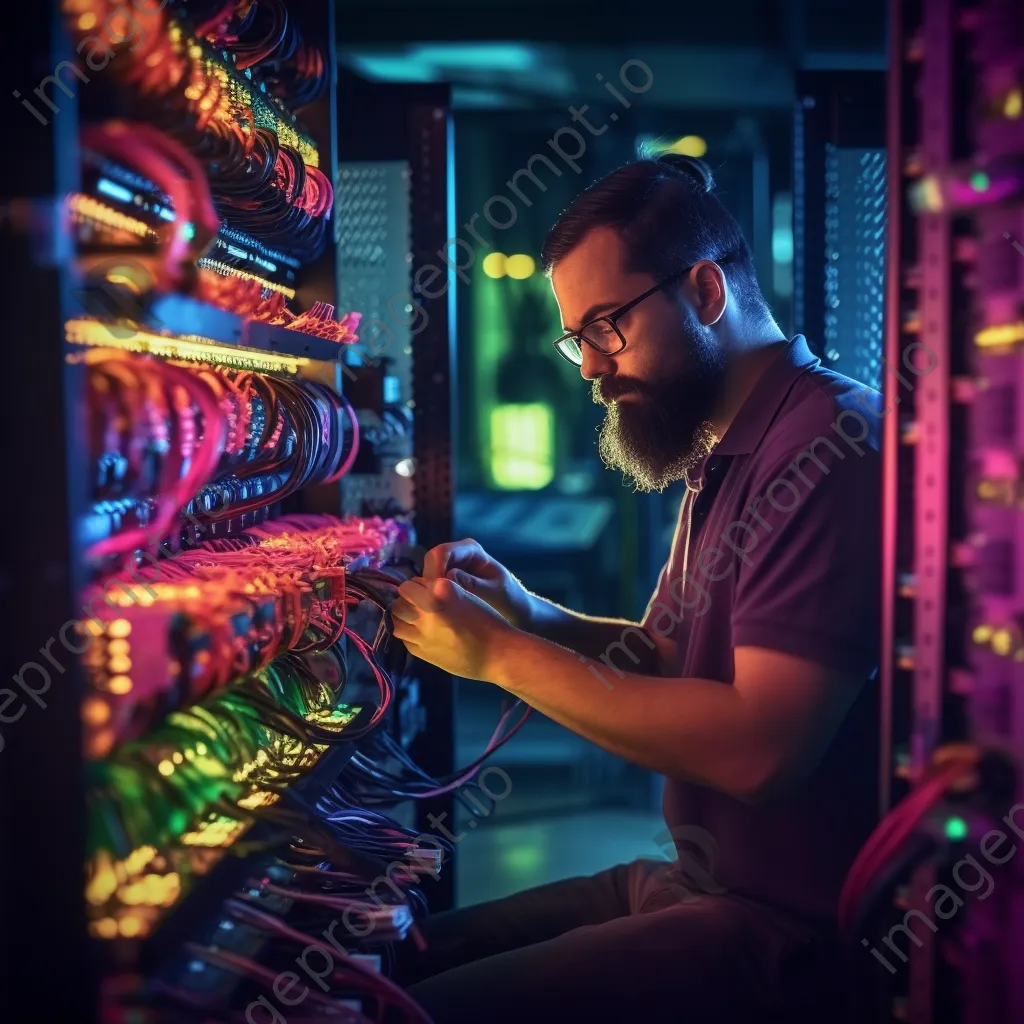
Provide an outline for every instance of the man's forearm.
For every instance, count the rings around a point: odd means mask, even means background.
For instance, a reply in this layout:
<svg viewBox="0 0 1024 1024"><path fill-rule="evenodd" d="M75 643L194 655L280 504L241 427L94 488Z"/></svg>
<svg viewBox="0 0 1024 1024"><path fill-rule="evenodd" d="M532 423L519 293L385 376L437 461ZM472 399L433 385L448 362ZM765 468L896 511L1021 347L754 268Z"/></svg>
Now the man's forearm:
<svg viewBox="0 0 1024 1024"><path fill-rule="evenodd" d="M665 678L629 673L608 690L592 675L595 663L583 663L576 655L534 635L515 630L500 645L487 672L487 678L562 725L612 753L650 770L703 783L741 799L755 799L774 769L774 743L735 687L708 680Z"/></svg>
<svg viewBox="0 0 1024 1024"><path fill-rule="evenodd" d="M643 673L658 674L659 666L658 652L654 642L637 623L619 619L591 617L573 611L531 593L531 607L529 621L521 626L527 632L601 662L604 671L627 668Z"/></svg>

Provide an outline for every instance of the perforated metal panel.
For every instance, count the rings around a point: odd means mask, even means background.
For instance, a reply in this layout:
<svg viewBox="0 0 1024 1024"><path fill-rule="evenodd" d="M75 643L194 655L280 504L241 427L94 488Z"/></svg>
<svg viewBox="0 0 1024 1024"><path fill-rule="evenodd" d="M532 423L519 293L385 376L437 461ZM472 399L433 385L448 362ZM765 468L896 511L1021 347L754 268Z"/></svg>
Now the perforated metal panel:
<svg viewBox="0 0 1024 1024"><path fill-rule="evenodd" d="M409 169L404 161L374 163L349 163L340 165L337 184L335 237L338 247L338 293L340 308L358 309L367 319L376 318L388 323L388 304L394 295L409 295ZM409 344L407 332L403 342Z"/></svg>
<svg viewBox="0 0 1024 1024"><path fill-rule="evenodd" d="M356 365L381 357L391 360L387 373L398 381L397 403L413 402L411 346L414 329L420 324L423 312L413 298L411 276L410 169L404 161L348 163L340 164L337 189L336 228L339 309L363 313L359 341L347 355L346 362ZM413 455L411 439L398 438L385 449L384 471L379 474L349 474L342 483L343 507L346 513L363 514L367 501L377 507L392 499L405 511L414 506L414 479L397 475L390 466ZM361 413L363 425L373 425L374 415Z"/></svg>
<svg viewBox="0 0 1024 1024"><path fill-rule="evenodd" d="M885 269L886 160L885 150L849 148L826 144L825 270L824 353L836 370L881 390Z"/></svg>

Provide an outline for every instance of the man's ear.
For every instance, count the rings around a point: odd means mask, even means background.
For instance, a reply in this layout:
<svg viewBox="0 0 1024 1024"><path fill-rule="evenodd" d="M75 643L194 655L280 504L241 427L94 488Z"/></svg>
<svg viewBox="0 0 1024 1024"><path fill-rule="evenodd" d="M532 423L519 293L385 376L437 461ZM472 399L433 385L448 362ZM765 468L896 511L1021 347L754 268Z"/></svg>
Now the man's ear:
<svg viewBox="0 0 1024 1024"><path fill-rule="evenodd" d="M711 260L703 260L691 268L690 277L695 294L695 306L698 317L702 325L711 326L717 323L724 314L729 298L725 275L721 267Z"/></svg>

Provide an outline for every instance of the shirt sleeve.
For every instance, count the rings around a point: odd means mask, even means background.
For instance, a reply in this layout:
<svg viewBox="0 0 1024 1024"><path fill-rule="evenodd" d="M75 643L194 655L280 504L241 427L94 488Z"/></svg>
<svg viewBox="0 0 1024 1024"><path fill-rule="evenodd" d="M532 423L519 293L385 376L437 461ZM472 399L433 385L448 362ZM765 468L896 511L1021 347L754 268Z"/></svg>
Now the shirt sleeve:
<svg viewBox="0 0 1024 1024"><path fill-rule="evenodd" d="M666 585L666 575L668 568L668 562L666 562L660 571L657 583L654 591L649 599L640 623L643 628L647 628L651 621L655 606L664 599L667 594L668 589Z"/></svg>
<svg viewBox="0 0 1024 1024"><path fill-rule="evenodd" d="M673 604L679 605L678 597L673 601L670 595L670 582L673 576L681 575L681 560L684 553L681 549L686 528L687 518L692 512L694 493L687 488L682 497L676 516L668 557L660 572L654 592L649 600L641 621L642 628L647 629L652 625L652 619L663 615L662 609Z"/></svg>
<svg viewBox="0 0 1024 1024"><path fill-rule="evenodd" d="M733 645L768 648L829 666L868 675L877 667L880 653L881 602L881 458L877 450L863 449L861 454L819 444L815 448L792 451L779 458L760 477L740 527L735 525L732 534L744 553L739 559L732 615Z"/></svg>

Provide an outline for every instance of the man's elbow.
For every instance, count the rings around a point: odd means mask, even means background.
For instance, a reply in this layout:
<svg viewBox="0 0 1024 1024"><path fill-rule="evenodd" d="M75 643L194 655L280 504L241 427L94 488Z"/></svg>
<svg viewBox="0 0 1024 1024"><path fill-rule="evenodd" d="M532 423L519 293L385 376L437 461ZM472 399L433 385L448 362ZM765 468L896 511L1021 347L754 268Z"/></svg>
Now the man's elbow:
<svg viewBox="0 0 1024 1024"><path fill-rule="evenodd" d="M749 760L735 772L727 787L728 795L749 806L755 807L766 806L788 798L800 789L811 770L806 763L799 765L780 756L767 755Z"/></svg>
<svg viewBox="0 0 1024 1024"><path fill-rule="evenodd" d="M637 672L644 675L655 676L672 675L672 668L677 668L681 673L681 667L678 663L679 648L675 641L650 630L644 630L649 643L640 651L640 661L637 667Z"/></svg>
<svg viewBox="0 0 1024 1024"><path fill-rule="evenodd" d="M774 803L792 791L792 787L779 784L774 780L769 780L760 784L732 786L728 794L738 801L750 807L762 807Z"/></svg>
<svg viewBox="0 0 1024 1024"><path fill-rule="evenodd" d="M745 780L738 780L723 787L728 795L739 802L752 807L764 806L771 803L778 796L778 787L768 782L757 782Z"/></svg>

